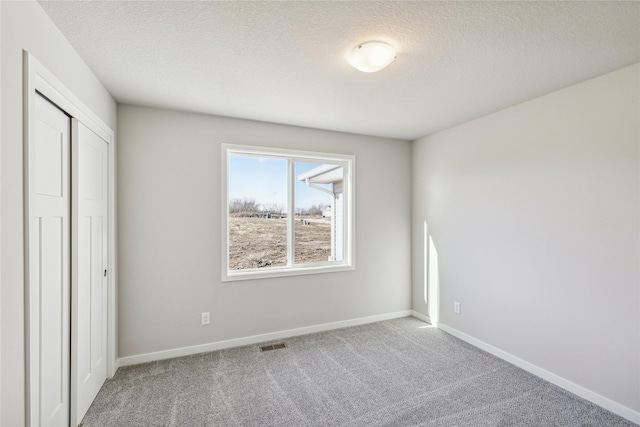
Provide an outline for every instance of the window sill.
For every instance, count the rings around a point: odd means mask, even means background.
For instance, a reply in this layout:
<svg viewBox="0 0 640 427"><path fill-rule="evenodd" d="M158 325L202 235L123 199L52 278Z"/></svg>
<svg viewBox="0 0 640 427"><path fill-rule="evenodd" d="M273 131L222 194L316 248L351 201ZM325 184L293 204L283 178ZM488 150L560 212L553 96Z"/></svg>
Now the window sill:
<svg viewBox="0 0 640 427"><path fill-rule="evenodd" d="M303 275L327 273L350 271L355 270L355 266L351 264L344 264L330 265L290 267L274 268L267 269L233 270L222 275L222 281L225 282L251 280Z"/></svg>

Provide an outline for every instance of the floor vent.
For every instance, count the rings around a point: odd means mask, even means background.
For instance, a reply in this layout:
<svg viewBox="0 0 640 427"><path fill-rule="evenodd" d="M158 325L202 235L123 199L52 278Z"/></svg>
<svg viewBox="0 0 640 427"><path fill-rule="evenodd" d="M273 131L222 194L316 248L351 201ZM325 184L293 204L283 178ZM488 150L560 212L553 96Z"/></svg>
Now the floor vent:
<svg viewBox="0 0 640 427"><path fill-rule="evenodd" d="M260 346L260 351L263 352L267 351L283 349L287 347L285 343L280 343L276 344L263 346Z"/></svg>

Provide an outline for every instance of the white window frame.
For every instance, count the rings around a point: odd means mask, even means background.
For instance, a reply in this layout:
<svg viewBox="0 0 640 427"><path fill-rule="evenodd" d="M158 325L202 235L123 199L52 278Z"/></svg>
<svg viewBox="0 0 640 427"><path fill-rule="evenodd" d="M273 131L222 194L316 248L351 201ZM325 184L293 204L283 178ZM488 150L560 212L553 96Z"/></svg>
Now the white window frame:
<svg viewBox="0 0 640 427"><path fill-rule="evenodd" d="M350 155L314 152L276 148L230 144L222 144L221 169L221 213L222 223L221 236L222 282L301 275L355 270L355 156ZM230 155L240 155L288 159L287 238L288 266L235 270L229 270L229 250L228 246L229 238L228 224L229 220L229 189L228 168ZM295 175L294 166L295 162L320 163L329 163L343 166L344 174L343 180L344 216L344 255L342 261L331 261L294 264L294 243Z"/></svg>

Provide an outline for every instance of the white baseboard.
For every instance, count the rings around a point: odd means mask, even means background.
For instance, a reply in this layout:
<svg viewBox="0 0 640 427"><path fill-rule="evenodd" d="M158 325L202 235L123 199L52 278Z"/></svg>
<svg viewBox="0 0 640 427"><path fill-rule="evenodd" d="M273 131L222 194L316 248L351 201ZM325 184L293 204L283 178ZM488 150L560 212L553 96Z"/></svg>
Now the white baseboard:
<svg viewBox="0 0 640 427"><path fill-rule="evenodd" d="M438 323L434 321L428 316L418 312L414 310L411 310L411 316L415 317L434 326L438 327Z"/></svg>
<svg viewBox="0 0 640 427"><path fill-rule="evenodd" d="M640 424L640 413L611 400L579 385L502 350L439 322L438 328L445 332L489 353L537 376L612 412L626 419L635 423ZM412 315L421 319L426 316L420 314L412 311Z"/></svg>
<svg viewBox="0 0 640 427"><path fill-rule="evenodd" d="M359 318L292 329L234 339L192 346L173 349L156 352L124 357L117 359L119 366L126 366L184 356L201 353L254 344L291 337L361 325L371 323L397 318L410 316L412 314L410 310L401 311Z"/></svg>
<svg viewBox="0 0 640 427"><path fill-rule="evenodd" d="M114 364L113 363L113 368L112 375L108 378L113 378L118 369L121 365L120 360L120 358L116 358Z"/></svg>

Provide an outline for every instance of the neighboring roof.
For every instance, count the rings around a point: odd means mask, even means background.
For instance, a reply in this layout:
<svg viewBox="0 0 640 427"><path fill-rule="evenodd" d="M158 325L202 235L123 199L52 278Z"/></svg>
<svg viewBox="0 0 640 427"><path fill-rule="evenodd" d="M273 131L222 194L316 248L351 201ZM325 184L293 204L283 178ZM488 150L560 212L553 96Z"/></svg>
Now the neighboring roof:
<svg viewBox="0 0 640 427"><path fill-rule="evenodd" d="M344 180L343 179L343 170L341 166L332 164L324 164L317 167L297 176L298 181L305 181L308 179L310 183L326 184Z"/></svg>

